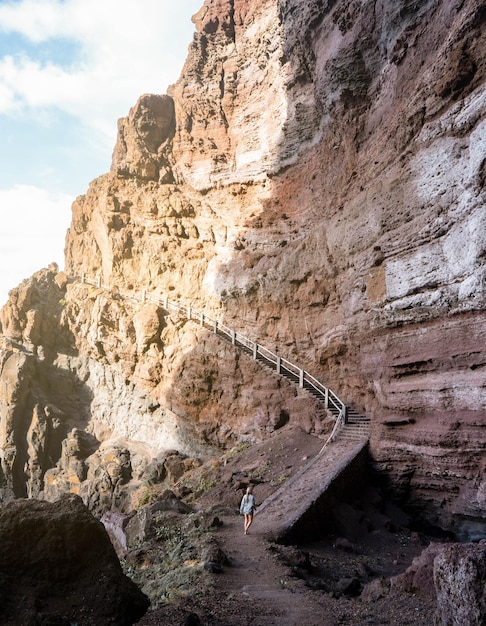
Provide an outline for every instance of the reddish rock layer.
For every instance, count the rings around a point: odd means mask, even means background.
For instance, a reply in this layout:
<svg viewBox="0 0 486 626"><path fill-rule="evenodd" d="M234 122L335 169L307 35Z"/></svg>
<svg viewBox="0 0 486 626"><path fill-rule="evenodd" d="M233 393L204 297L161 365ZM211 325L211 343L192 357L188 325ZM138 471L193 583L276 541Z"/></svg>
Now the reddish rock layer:
<svg viewBox="0 0 486 626"><path fill-rule="evenodd" d="M382 3L314 0L207 1L194 19L197 28L181 78L166 96L143 96L120 125L111 172L93 181L85 196L76 199L66 245L66 273L99 277L109 291L71 284L63 285L59 339L48 339L52 307L27 300L19 289L2 312L3 334L49 356L53 365L84 385L86 392L81 404L82 426L99 442L136 441L152 454L169 445L194 452L201 439L216 446L246 437L257 439L276 424L282 411L310 430L325 430L325 419L315 406L207 332L153 307L121 298L119 292L139 293L143 288L194 305L306 368L373 420L371 451L375 465L395 489L426 518L465 537L483 537L486 522L484 432L486 422L485 357L485 133L485 9L479 0Z"/></svg>

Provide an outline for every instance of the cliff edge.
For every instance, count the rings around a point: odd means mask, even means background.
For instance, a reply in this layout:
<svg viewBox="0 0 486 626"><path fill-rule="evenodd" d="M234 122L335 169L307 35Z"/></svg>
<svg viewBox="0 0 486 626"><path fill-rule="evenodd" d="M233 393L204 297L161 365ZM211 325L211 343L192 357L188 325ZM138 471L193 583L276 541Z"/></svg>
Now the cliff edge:
<svg viewBox="0 0 486 626"><path fill-rule="evenodd" d="M62 490L78 491L92 508L130 507L126 486L163 473L176 452L187 466L239 441L261 441L286 419L317 435L329 431L329 418L316 401L219 340L213 333L141 297L146 292L193 306L303 367L332 388L344 401L372 419L370 450L374 467L403 502L429 523L471 540L486 536L485 430L486 418L485 225L486 8L480 0L377 3L370 0L207 0L194 18L196 30L181 77L166 95L143 95L119 125L111 170L92 182L85 195L75 200L67 239L65 273L47 268L12 291L0 315L4 344L0 357L0 438L2 495L55 497Z"/></svg>

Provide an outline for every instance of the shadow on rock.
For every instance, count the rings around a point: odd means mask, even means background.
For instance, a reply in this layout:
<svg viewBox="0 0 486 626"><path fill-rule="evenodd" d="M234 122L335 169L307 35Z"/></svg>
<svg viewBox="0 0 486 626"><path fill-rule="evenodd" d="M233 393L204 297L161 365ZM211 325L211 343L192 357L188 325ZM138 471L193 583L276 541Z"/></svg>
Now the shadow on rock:
<svg viewBox="0 0 486 626"><path fill-rule="evenodd" d="M114 549L102 524L93 517L77 495L64 495L55 503L32 500L16 500L0 505L0 540L2 547L0 558L0 623L6 626L57 625L62 626L74 623L84 626L114 625L119 626L130 626L138 621L148 609L149 601L133 582L124 575Z"/></svg>

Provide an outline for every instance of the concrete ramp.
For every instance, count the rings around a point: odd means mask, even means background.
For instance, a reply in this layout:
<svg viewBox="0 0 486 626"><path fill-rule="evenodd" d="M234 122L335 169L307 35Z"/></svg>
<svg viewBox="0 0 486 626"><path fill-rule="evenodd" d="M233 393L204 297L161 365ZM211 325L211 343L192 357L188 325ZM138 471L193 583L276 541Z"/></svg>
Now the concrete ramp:
<svg viewBox="0 0 486 626"><path fill-rule="evenodd" d="M325 533L329 522L329 512L336 503L359 492L365 481L367 458L367 441L361 441L354 445L347 441L338 441L326 447L326 448L261 504L255 517L254 524L255 532L263 533L269 540L288 544L299 543L317 538Z"/></svg>

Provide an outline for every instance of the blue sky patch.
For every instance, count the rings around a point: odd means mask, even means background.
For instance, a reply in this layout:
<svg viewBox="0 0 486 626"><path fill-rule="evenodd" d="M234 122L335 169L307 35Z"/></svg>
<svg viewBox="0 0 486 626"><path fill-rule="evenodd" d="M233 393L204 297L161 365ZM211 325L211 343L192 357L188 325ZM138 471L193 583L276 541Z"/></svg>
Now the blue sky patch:
<svg viewBox="0 0 486 626"><path fill-rule="evenodd" d="M42 65L51 64L67 69L80 60L82 48L79 43L69 39L59 38L51 39L39 43L35 43L20 35L4 33L0 33L0 58L7 56L22 58L28 57Z"/></svg>

